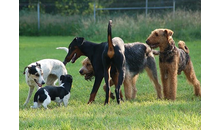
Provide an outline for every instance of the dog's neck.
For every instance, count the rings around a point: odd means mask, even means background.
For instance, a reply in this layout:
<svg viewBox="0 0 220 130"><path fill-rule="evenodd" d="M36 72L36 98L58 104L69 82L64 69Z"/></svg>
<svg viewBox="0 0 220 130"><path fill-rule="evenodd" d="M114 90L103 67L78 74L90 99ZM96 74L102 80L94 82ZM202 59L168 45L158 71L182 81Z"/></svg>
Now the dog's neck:
<svg viewBox="0 0 220 130"><path fill-rule="evenodd" d="M160 54L169 54L174 52L176 48L175 45L169 45L164 49L160 49Z"/></svg>
<svg viewBox="0 0 220 130"><path fill-rule="evenodd" d="M161 44L164 45L160 47L160 53L161 53L164 54L162 53L168 54L166 53L171 53L175 50L176 50L175 42L172 38L172 37L168 39L166 44Z"/></svg>
<svg viewBox="0 0 220 130"><path fill-rule="evenodd" d="M71 89L71 83L61 83L60 87L61 87L65 88L69 93Z"/></svg>
<svg viewBox="0 0 220 130"><path fill-rule="evenodd" d="M85 42L80 46L80 49L85 56L90 57L92 55L93 55L94 52L90 50L93 50L95 46L100 45L98 44L87 41L83 41Z"/></svg>

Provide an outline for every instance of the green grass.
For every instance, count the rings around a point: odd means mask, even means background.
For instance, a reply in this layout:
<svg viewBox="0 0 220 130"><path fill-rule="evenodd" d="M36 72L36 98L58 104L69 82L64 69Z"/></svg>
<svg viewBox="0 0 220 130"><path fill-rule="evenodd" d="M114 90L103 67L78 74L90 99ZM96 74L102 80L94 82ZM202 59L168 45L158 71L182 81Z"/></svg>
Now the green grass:
<svg viewBox="0 0 220 130"><path fill-rule="evenodd" d="M59 46L65 46L67 47L73 38L68 36L62 37L52 36L54 37L28 37L20 36L19 43L19 125L20 129L100 129L201 129L201 99L193 95L193 87L187 83L186 79L183 73L178 77L178 88L176 101L156 100L156 93L153 86L145 72L140 75L137 82L137 98L131 101L125 101L118 105L115 100L110 100L110 104L105 106L104 105L105 94L101 85L94 102L88 106L87 104L94 80L92 81L85 81L78 71L81 66L81 61L85 58L84 56L80 58L73 64L70 63L66 65L69 74L73 75L73 84L71 92L71 96L67 107L63 106L59 107L53 102L48 105L49 110L44 110L44 108L36 109L31 109L30 106L33 105L33 94L31 100L27 106L23 108L23 103L25 102L28 92L28 85L26 84L24 75L22 74L25 66L32 62L46 58L54 58L63 61L66 54L66 52L62 50L56 50L55 48ZM185 41L190 50L190 55L193 62L195 71L198 79L201 81L201 41ZM157 66L159 76L158 56L156 56ZM98 43L102 41L92 41ZM112 91L114 91L114 87L111 87ZM179 40L175 40L177 44ZM123 94L124 94L123 86L122 88ZM161 83L160 77L159 82ZM86 39L91 41L90 39Z"/></svg>

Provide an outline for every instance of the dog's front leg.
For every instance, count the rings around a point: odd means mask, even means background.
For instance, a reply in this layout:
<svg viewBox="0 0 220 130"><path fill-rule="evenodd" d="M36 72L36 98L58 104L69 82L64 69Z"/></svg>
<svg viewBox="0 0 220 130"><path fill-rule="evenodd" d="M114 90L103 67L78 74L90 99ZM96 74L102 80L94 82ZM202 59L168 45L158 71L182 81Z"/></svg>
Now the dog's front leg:
<svg viewBox="0 0 220 130"><path fill-rule="evenodd" d="M27 104L29 101L34 89L34 86L29 86L29 90L27 98L24 104L24 106L27 105Z"/></svg>
<svg viewBox="0 0 220 130"><path fill-rule="evenodd" d="M96 94L100 86L101 82L103 78L103 73L101 72L100 74L96 74L95 76L95 80L92 91L90 95L90 96L89 100L87 104L88 104L92 103L95 99Z"/></svg>

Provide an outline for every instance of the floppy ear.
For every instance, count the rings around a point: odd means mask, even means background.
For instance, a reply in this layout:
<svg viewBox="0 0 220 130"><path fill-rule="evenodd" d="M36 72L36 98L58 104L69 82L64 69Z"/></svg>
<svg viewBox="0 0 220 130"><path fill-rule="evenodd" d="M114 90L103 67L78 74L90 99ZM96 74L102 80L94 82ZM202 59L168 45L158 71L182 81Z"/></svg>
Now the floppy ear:
<svg viewBox="0 0 220 130"><path fill-rule="evenodd" d="M25 74L25 71L27 67L28 69L27 65L24 69L23 74Z"/></svg>
<svg viewBox="0 0 220 130"><path fill-rule="evenodd" d="M169 29L165 29L164 32L164 34L168 37L173 35L175 33L173 31Z"/></svg>
<svg viewBox="0 0 220 130"><path fill-rule="evenodd" d="M36 62L36 66L40 68L41 68L41 64L40 64Z"/></svg>
<svg viewBox="0 0 220 130"><path fill-rule="evenodd" d="M29 72L29 69L30 71L31 66L26 66L24 69L23 75L24 73L25 75L25 71L27 67Z"/></svg>

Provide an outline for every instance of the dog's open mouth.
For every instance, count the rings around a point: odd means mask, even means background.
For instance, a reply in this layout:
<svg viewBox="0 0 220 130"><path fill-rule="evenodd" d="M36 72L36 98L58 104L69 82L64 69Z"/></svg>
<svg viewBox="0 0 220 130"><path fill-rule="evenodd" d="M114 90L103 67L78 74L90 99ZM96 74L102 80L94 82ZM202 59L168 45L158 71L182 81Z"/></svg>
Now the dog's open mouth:
<svg viewBox="0 0 220 130"><path fill-rule="evenodd" d="M35 80L37 79L34 79L35 83L40 87L42 87L42 84L40 84Z"/></svg>
<svg viewBox="0 0 220 130"><path fill-rule="evenodd" d="M75 52L71 60L72 64L73 63L77 60L76 59L77 54Z"/></svg>
<svg viewBox="0 0 220 130"><path fill-rule="evenodd" d="M153 44L149 44L151 45L147 44L152 48L157 48L159 44L160 43L157 43Z"/></svg>
<svg viewBox="0 0 220 130"><path fill-rule="evenodd" d="M83 75L84 75L85 80L90 80L91 81L93 79L94 75L92 72L90 73L80 74Z"/></svg>

